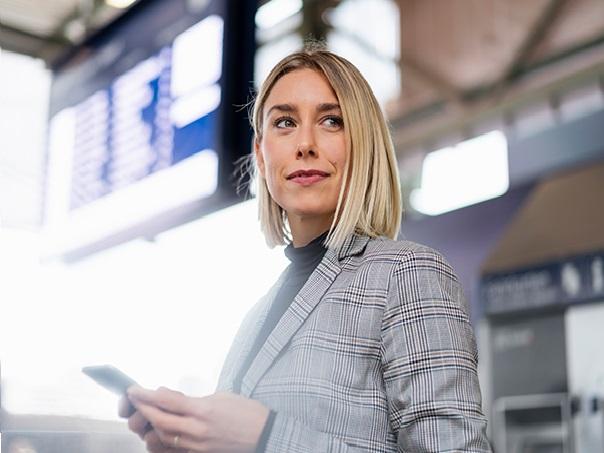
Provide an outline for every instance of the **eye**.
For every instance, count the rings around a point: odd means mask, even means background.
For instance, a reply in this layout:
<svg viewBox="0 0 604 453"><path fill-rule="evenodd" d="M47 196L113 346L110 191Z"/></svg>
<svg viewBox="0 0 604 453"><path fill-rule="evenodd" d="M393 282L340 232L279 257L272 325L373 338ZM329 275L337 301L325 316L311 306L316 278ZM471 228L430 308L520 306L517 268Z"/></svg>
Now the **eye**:
<svg viewBox="0 0 604 453"><path fill-rule="evenodd" d="M333 115L326 117L322 122L330 128L337 129L343 127L343 118L339 116L335 115Z"/></svg>
<svg viewBox="0 0 604 453"><path fill-rule="evenodd" d="M293 118L287 116L285 117L280 117L276 119L273 121L273 125L278 128L285 128L294 127L295 125Z"/></svg>

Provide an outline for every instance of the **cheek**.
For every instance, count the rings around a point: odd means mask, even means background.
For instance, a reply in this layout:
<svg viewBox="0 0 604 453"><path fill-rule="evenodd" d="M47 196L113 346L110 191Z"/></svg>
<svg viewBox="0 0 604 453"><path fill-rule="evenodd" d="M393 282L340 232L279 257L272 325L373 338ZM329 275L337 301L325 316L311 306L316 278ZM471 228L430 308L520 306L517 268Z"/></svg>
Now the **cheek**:
<svg viewBox="0 0 604 453"><path fill-rule="evenodd" d="M340 175L342 175L345 169L347 162L349 153L345 136L341 136L336 139L332 145L333 152L332 157L332 161L339 171Z"/></svg>
<svg viewBox="0 0 604 453"><path fill-rule="evenodd" d="M351 175L349 172L348 176L348 180L344 182L344 176L350 155L349 147L347 141L345 137L340 137L338 141L337 146L333 148L338 151L334 155L334 160L333 162L337 169L338 173L338 185L339 189L344 184L347 192L347 189ZM338 193L339 196L339 190Z"/></svg>
<svg viewBox="0 0 604 453"><path fill-rule="evenodd" d="M261 150L264 164L264 177L270 192L274 197L276 190L277 192L281 173L280 169L282 164L280 161L279 157L276 153L276 147L272 144L270 140L265 139Z"/></svg>
<svg viewBox="0 0 604 453"><path fill-rule="evenodd" d="M267 151L264 155L265 174L265 178L269 181L273 181L278 173L279 162L275 155Z"/></svg>

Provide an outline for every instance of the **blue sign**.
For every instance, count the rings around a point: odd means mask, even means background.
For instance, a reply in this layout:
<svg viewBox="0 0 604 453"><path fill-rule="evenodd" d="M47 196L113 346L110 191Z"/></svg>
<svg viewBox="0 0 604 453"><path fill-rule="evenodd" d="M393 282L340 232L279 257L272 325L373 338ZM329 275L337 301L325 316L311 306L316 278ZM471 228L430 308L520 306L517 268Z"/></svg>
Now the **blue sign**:
<svg viewBox="0 0 604 453"><path fill-rule="evenodd" d="M579 303L593 301L599 298L604 299L604 251L587 255L572 257L555 262L511 272L486 275L481 280L481 298L485 306L485 310L488 315L493 315L535 309L562 307Z"/></svg>

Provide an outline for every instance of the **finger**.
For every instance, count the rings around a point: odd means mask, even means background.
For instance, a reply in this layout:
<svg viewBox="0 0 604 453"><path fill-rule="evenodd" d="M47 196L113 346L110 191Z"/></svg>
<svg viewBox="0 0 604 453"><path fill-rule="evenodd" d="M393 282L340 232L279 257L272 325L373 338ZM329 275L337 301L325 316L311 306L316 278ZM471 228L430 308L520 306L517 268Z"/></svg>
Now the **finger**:
<svg viewBox="0 0 604 453"><path fill-rule="evenodd" d="M139 411L135 411L133 415L128 418L128 426L130 430L139 435L142 439L148 430L152 429L152 428L148 420Z"/></svg>
<svg viewBox="0 0 604 453"><path fill-rule="evenodd" d="M187 437L186 435L181 435L167 432L160 430L153 430L156 436L164 447L169 449L170 452L187 453L193 451L206 451L203 442L196 441Z"/></svg>
<svg viewBox="0 0 604 453"><path fill-rule="evenodd" d="M167 448L162 442L158 435L156 431L153 430L144 435L143 441L145 442L147 450L151 453L156 453L165 452Z"/></svg>
<svg viewBox="0 0 604 453"><path fill-rule="evenodd" d="M157 435L157 434L150 435L145 437L146 449L151 453L193 453L193 451L188 449L174 448L165 445Z"/></svg>
<svg viewBox="0 0 604 453"><path fill-rule="evenodd" d="M160 438L168 445L172 445L172 441L175 435L179 435L179 439L187 439L193 442L203 441L207 434L207 426L200 421L192 417L173 414L163 411L157 407L136 402L138 411L149 421ZM193 448L191 446L186 448Z"/></svg>
<svg viewBox="0 0 604 453"><path fill-rule="evenodd" d="M194 409L193 399L186 396L183 393L175 391L162 387L155 391L142 388L138 386L133 386L128 391L128 395L133 402L137 401L156 406L163 410L177 414L192 414Z"/></svg>
<svg viewBox="0 0 604 453"><path fill-rule="evenodd" d="M147 420L151 423L153 427L163 431L174 432L178 432L180 431L186 417L166 412L155 406L136 402L137 411Z"/></svg>
<svg viewBox="0 0 604 453"><path fill-rule="evenodd" d="M135 411L136 410L127 396L123 395L120 399L118 405L118 412L119 416L123 418L127 418L132 415Z"/></svg>

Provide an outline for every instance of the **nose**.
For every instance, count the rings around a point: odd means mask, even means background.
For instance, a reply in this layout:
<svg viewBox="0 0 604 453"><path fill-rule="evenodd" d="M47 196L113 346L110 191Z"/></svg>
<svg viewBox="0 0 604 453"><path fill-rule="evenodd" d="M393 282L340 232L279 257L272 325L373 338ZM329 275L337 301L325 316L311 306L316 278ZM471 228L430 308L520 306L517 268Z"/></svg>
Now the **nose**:
<svg viewBox="0 0 604 453"><path fill-rule="evenodd" d="M299 131L299 141L296 150L296 158L301 159L308 156L313 157L318 157L317 147L315 142L314 135L312 127L306 127L300 127Z"/></svg>

